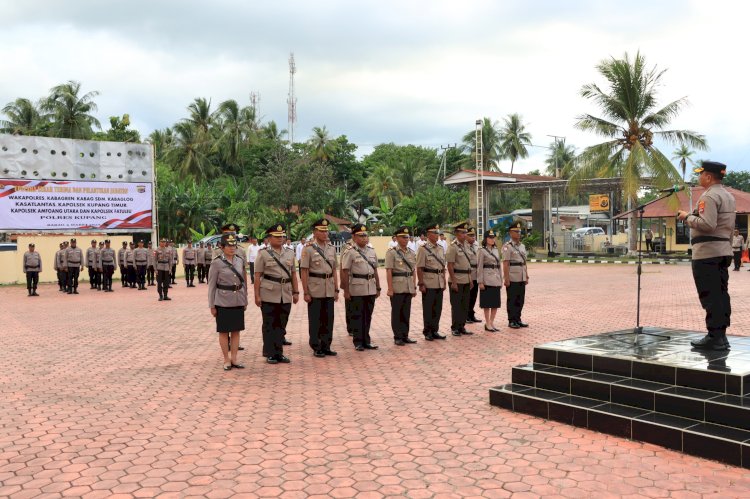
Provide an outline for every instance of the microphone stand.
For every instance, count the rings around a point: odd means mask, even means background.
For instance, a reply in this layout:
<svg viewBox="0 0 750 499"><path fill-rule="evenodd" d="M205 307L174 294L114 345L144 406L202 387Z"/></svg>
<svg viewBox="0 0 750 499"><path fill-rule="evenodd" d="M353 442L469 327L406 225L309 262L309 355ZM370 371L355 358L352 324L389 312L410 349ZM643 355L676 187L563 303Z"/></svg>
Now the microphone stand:
<svg viewBox="0 0 750 499"><path fill-rule="evenodd" d="M631 333L616 333L609 336L617 341L617 336L632 334L634 335L633 342L633 346L637 345L639 336L646 335L657 338L661 338L663 342L672 338L666 335L648 332L644 332L644 328L640 323L641 284L642 266L642 237L643 219L645 207L669 197L679 191L672 189L669 193L641 205L636 208L619 215L623 217L637 211L639 212L639 228L638 249L637 272L637 297L636 320L636 326Z"/></svg>

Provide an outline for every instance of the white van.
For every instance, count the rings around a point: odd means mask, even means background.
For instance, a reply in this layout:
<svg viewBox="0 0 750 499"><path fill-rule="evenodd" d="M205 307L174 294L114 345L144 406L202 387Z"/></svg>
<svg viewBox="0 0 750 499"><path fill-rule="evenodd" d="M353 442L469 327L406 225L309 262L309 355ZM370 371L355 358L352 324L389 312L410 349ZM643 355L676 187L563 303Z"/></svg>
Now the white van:
<svg viewBox="0 0 750 499"><path fill-rule="evenodd" d="M599 227L581 227L583 228L576 229L573 233L573 237L579 239L585 236L590 236L605 235L605 231Z"/></svg>

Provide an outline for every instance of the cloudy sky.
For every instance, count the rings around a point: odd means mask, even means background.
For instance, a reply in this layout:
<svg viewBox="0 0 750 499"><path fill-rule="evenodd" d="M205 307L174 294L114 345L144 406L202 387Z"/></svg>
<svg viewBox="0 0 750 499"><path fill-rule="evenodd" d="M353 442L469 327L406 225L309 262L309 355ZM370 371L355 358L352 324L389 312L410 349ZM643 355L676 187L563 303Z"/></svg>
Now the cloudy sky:
<svg viewBox="0 0 750 499"><path fill-rule="evenodd" d="M82 82L85 91L100 90L98 116L104 124L110 116L128 113L143 137L186 116L185 107L197 96L209 98L216 104L230 97L248 105L250 91L260 93L260 115L287 128L288 56L293 50L297 64L296 85L298 116L294 140L305 140L314 126L326 126L333 135L346 134L364 155L378 143L417 144L434 147L456 143L484 115L498 121L511 112L521 113L537 145L549 145L549 135L565 136L578 150L599 140L573 128L577 114L597 111L578 94L582 84L601 81L594 68L600 60L640 50L651 64L667 70L659 95L664 103L687 95L690 105L674 123L674 128L692 129L706 135L712 150L696 157L723 160L733 169L750 169L750 106L744 100L750 81L743 51L750 47L750 3L719 0L546 1L536 0L376 0L255 1L251 0L163 0L116 2L101 0L2 0L0 106L19 97L40 98L53 86L70 79ZM516 166L518 173L542 167L546 150L540 147Z"/></svg>

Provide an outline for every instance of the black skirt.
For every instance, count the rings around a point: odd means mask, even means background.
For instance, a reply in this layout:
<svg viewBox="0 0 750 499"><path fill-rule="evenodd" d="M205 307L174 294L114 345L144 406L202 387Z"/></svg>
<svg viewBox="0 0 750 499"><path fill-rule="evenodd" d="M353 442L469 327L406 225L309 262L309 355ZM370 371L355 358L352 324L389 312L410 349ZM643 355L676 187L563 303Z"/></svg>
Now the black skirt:
<svg viewBox="0 0 750 499"><path fill-rule="evenodd" d="M501 303L501 295L499 286L485 286L485 290L480 290L479 300L479 304L480 308L485 309L490 308L499 308Z"/></svg>
<svg viewBox="0 0 750 499"><path fill-rule="evenodd" d="M245 329L244 319L245 315L244 307L218 307L217 305L216 326L217 332L221 333L241 331Z"/></svg>

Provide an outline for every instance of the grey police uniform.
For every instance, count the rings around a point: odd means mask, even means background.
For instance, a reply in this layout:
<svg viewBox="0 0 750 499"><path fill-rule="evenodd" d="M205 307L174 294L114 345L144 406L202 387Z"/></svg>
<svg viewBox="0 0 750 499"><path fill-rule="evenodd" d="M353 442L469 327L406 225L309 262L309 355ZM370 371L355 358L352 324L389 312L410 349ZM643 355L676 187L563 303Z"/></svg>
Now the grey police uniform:
<svg viewBox="0 0 750 499"><path fill-rule="evenodd" d="M112 291L112 278L116 262L116 255L114 249L105 247L101 251L101 257L103 273L103 287L105 291Z"/></svg>
<svg viewBox="0 0 750 499"><path fill-rule="evenodd" d="M127 287L127 266L125 256L127 249L125 248L119 248L117 255L117 262L120 270L121 278L121 283L123 287Z"/></svg>
<svg viewBox="0 0 750 499"><path fill-rule="evenodd" d="M81 249L77 247L69 247L65 252L63 265L67 270L67 288L68 294L78 294L77 290L78 284L78 279L81 267L83 263L83 253Z"/></svg>
<svg viewBox="0 0 750 499"><path fill-rule="evenodd" d="M446 256L446 263L454 263L454 268L453 273L457 289L455 292L452 286L455 282L451 282L450 295L452 325L451 330L454 335L467 333L465 326L468 318L471 282L471 261L469 256L470 250L467 243L462 243L455 239L449 246Z"/></svg>
<svg viewBox="0 0 750 499"><path fill-rule="evenodd" d="M480 308L499 308L501 300L500 295L500 290L503 284L502 269L499 251L495 246L490 249L484 247L478 250L477 261L477 285L483 284L485 289L480 291L479 302L480 300Z"/></svg>
<svg viewBox="0 0 750 499"><path fill-rule="evenodd" d="M182 259L183 257L183 264L185 271L185 276L186 282L188 287L194 287L193 283L195 275L195 271L197 260L197 252L195 248L189 247L183 249Z"/></svg>
<svg viewBox="0 0 750 499"><path fill-rule="evenodd" d="M94 247L89 247L86 252L85 265L88 270L89 281L90 285L90 289L94 289L96 286L97 259L96 248Z"/></svg>
<svg viewBox="0 0 750 499"><path fill-rule="evenodd" d="M528 276L526 260L527 253L524 244L520 242L516 244L511 239L502 246L502 260L509 262L508 271L508 277L510 284L507 288L507 301L506 306L509 323L520 323L523 308L525 300L525 289Z"/></svg>
<svg viewBox="0 0 750 499"><path fill-rule="evenodd" d="M146 290L145 283L146 271L148 264L149 255L149 251L147 248L136 247L133 252L133 257L136 268L137 276L137 280L138 286L140 290Z"/></svg>
<svg viewBox="0 0 750 499"><path fill-rule="evenodd" d="M351 300L352 314L353 342L355 347L371 345L370 329L377 291L377 270L378 260L374 249L367 246L363 248L355 245L346 254L342 260L342 270L347 270L349 274L348 288Z"/></svg>
<svg viewBox="0 0 750 499"><path fill-rule="evenodd" d="M154 250L154 256L155 260L157 289L160 299L172 300L168 296L169 283L170 279L170 274L172 266L172 253L169 248L160 246Z"/></svg>
<svg viewBox="0 0 750 499"><path fill-rule="evenodd" d="M209 308L217 308L217 332L225 333L244 330L244 312L248 302L248 292L246 278L244 271L244 262L234 254L231 262L223 255L213 261L208 271L208 288Z"/></svg>
<svg viewBox="0 0 750 499"><path fill-rule="evenodd" d="M311 301L307 304L308 312L308 324L309 346L314 352L329 351L332 342L334 322L334 301L335 289L334 276L337 266L336 250L333 244L328 243L321 247L316 242L308 243L303 249L299 268L308 270L307 287L303 292L310 295ZM260 250L259 255L264 251Z"/></svg>
<svg viewBox="0 0 750 499"><path fill-rule="evenodd" d="M55 257L55 266L54 266L57 271L58 279L59 291L64 291L66 287L67 275L67 271L64 265L64 258L65 250L61 249L56 252Z"/></svg>
<svg viewBox="0 0 750 499"><path fill-rule="evenodd" d="M27 288L29 296L35 296L39 278L39 274L42 270L42 260L40 254L36 251L32 252L28 251L23 254L23 271L26 275Z"/></svg>

